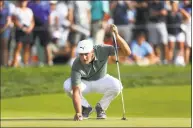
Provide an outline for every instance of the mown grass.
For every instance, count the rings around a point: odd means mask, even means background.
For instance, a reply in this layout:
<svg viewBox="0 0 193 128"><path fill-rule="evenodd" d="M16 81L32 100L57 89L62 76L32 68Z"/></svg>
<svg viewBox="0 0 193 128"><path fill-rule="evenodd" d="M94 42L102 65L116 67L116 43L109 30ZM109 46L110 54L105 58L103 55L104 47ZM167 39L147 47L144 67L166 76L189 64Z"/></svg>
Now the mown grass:
<svg viewBox="0 0 193 128"><path fill-rule="evenodd" d="M73 119L74 111L73 107L72 102L69 97L63 93L55 94L48 94L32 96L17 97L15 98L1 99L1 126L4 127L94 127L158 127L191 127L191 86L187 85L182 86L155 86L147 87L131 88L127 88L123 90L125 105L127 121L121 121L122 115L122 107L120 95L113 101L106 112L108 118L105 120L96 120L96 114L92 113L89 120L84 120L81 122L74 122ZM89 94L85 96L90 103L93 107L101 97L103 95L95 94Z"/></svg>
<svg viewBox="0 0 193 128"><path fill-rule="evenodd" d="M18 68L1 68L1 98L16 97L30 95L42 94L55 93L63 93L63 83L70 75L71 67L64 65L60 65L58 66L36 68L38 67ZM170 85L177 85L181 86L186 85L191 85L191 66L184 67L166 66L152 66L148 67L130 66L120 65L120 69L122 82L125 88L134 87L152 86L156 86L161 85L161 86ZM108 65L108 73L113 76L117 77L117 70L116 65Z"/></svg>
<svg viewBox="0 0 193 128"><path fill-rule="evenodd" d="M63 118L64 119L54 120L49 120L51 119L45 120L30 120L4 121L1 122L1 126L4 127L18 127L20 128L25 127L23 128L30 127L42 127L46 128L65 127L119 127L149 127L189 127L191 128L191 119L189 118L126 118L129 120L120 120L120 117L115 117L117 118L109 118L105 120L96 120L96 119L80 121L81 122L75 122L71 120Z"/></svg>
<svg viewBox="0 0 193 128"><path fill-rule="evenodd" d="M125 107L126 111L126 117L162 117L166 118L167 117L174 118L178 117L179 118L191 118L191 86L187 85L182 86L164 86L166 87L159 86L132 88L123 89ZM15 98L1 99L1 116L4 117L64 117L69 116L73 117L74 113L74 109L72 104L72 100L64 93L57 94L48 94L32 96L28 96ZM122 106L120 94L111 104L106 112L108 117L122 117ZM89 94L85 96L93 108L103 95L97 94ZM96 118L95 113L90 116Z"/></svg>

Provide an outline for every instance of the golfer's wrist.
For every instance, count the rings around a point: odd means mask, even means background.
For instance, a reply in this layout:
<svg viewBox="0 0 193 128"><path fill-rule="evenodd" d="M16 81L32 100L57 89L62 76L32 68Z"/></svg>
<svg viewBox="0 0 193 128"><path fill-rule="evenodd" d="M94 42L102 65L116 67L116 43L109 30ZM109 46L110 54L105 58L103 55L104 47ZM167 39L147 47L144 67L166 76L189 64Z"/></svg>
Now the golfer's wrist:
<svg viewBox="0 0 193 128"><path fill-rule="evenodd" d="M117 39L119 35L117 31L117 34L115 31L115 35Z"/></svg>

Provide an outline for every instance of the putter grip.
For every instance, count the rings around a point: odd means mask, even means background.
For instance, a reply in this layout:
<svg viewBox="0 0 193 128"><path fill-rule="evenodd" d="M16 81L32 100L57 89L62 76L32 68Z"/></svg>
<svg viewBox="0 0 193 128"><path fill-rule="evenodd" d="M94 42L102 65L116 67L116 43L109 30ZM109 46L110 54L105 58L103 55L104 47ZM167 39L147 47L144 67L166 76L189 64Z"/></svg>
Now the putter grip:
<svg viewBox="0 0 193 128"><path fill-rule="evenodd" d="M118 62L118 49L116 39L115 33L113 31L112 35L113 33L113 41L115 50L116 62Z"/></svg>

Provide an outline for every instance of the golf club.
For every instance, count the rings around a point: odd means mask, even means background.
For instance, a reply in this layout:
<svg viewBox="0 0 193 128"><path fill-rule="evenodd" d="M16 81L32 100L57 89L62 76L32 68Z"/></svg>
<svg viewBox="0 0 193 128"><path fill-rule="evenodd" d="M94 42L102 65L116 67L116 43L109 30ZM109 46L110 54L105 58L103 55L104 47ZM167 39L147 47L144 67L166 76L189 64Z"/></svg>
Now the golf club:
<svg viewBox="0 0 193 128"><path fill-rule="evenodd" d="M118 49L116 39L115 33L113 31L112 35L113 33L113 39L115 50L116 61L118 73L118 77L120 82L121 82L120 73L119 65L118 54ZM121 120L126 120L125 113L125 108L123 95L122 90L122 88L120 92L122 101L123 112L123 116Z"/></svg>

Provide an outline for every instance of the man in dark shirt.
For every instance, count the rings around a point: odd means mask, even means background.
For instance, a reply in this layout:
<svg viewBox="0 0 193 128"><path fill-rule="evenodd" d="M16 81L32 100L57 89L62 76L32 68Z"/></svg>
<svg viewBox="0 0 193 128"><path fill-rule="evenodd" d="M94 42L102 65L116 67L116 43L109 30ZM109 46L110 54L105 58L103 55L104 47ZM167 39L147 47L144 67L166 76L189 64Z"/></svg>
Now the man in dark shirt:
<svg viewBox="0 0 193 128"><path fill-rule="evenodd" d="M148 35L147 32L149 31L147 31L148 15L148 4L147 0L137 0L136 3L136 7L135 5L136 9L136 15L135 30L135 35L137 35L137 33L141 32L146 33L146 37Z"/></svg>
<svg viewBox="0 0 193 128"><path fill-rule="evenodd" d="M148 5L149 9L149 15L148 32L148 39L150 43L151 44L153 45L156 55L160 57L161 56L160 51L161 50L157 47L160 46L162 43L164 46L164 51L165 55L164 59L166 59L166 57L168 50L167 46L168 40L168 34L165 21L165 17L167 14L167 12L164 5L164 2L159 0L152 0L154 1L149 1Z"/></svg>
<svg viewBox="0 0 193 128"><path fill-rule="evenodd" d="M134 19L130 17L129 18L128 12L131 12L132 14L132 1L125 1L119 0L121 1L112 1L110 5L111 7L112 15L114 16L112 16L114 23L117 27L120 34L126 41L129 44L132 39L132 32L134 25Z"/></svg>

